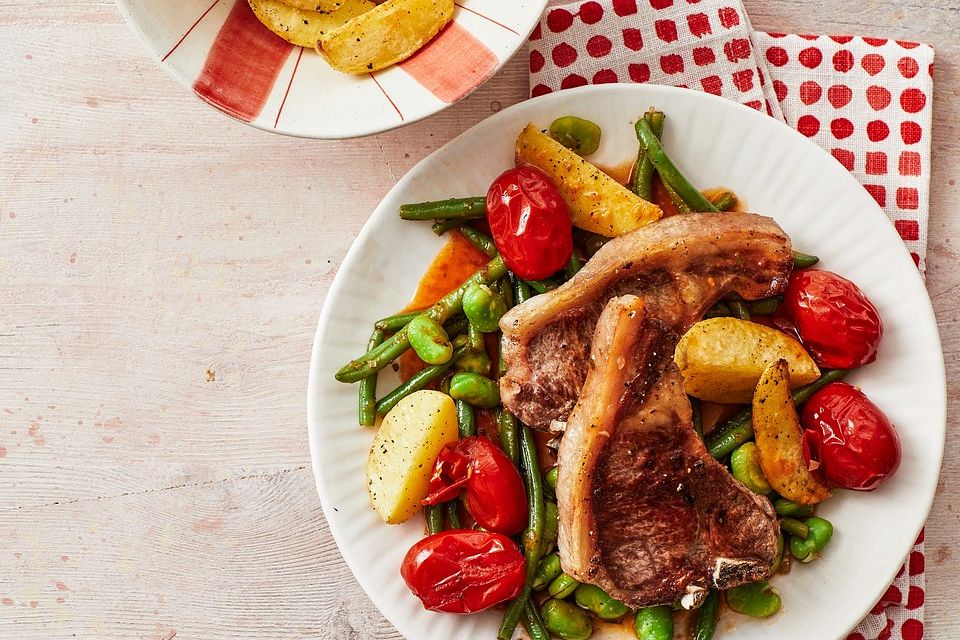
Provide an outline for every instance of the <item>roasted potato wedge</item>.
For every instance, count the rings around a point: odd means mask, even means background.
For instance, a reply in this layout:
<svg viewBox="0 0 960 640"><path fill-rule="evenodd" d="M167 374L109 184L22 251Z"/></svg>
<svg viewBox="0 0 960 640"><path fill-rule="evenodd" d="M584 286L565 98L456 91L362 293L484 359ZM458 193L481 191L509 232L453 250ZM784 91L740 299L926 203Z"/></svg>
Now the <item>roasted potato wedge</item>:
<svg viewBox="0 0 960 640"><path fill-rule="evenodd" d="M802 431L790 391L790 375L787 360L779 359L764 371L754 394L752 406L752 418L756 444L759 450L760 464L767 481L781 496L800 504L810 505L821 502L831 496L831 491L809 472L803 452Z"/></svg>
<svg viewBox="0 0 960 640"><path fill-rule="evenodd" d="M297 8L278 0L247 0L257 18L269 29L292 44L299 46L313 48L323 35L340 27L350 20L376 7L375 3L369 0L341 0L336 4L340 5L335 12L326 12Z"/></svg>
<svg viewBox="0 0 960 640"><path fill-rule="evenodd" d="M332 13L350 4L350 0L282 0L283 4L299 9L313 11L321 13Z"/></svg>
<svg viewBox="0 0 960 640"><path fill-rule="evenodd" d="M386 68L411 56L435 36L454 16L454 0L388 0L375 8L349 21L341 27L323 35L316 44L317 50L333 68L345 73L360 74Z"/></svg>
<svg viewBox="0 0 960 640"><path fill-rule="evenodd" d="M811 383L821 375L818 367L800 343L781 331L759 324L734 318L720 317L697 322L681 339L677 345L674 358L683 376L685 388L688 394L701 399L721 403L747 403L751 401L758 381L766 368L779 359L785 359L789 365L791 385L796 387Z"/></svg>
<svg viewBox="0 0 960 640"><path fill-rule="evenodd" d="M573 225L579 228L608 237L616 237L659 219L664 214L657 205L645 201L595 166L551 138L529 123L516 141L516 163L532 165L545 173L557 188L569 209Z"/></svg>
<svg viewBox="0 0 960 640"><path fill-rule="evenodd" d="M451 397L438 391L422 390L405 397L384 417L369 453L366 469L368 491L375 511L388 524L403 523L418 511L426 494L435 459L446 444L458 440L458 429L455 405Z"/></svg>

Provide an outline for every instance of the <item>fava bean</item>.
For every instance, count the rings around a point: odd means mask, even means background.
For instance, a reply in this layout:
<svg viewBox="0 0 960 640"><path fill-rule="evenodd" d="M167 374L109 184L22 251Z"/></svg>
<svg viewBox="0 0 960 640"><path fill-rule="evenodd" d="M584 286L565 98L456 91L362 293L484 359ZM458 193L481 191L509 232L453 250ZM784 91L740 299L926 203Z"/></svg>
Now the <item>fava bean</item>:
<svg viewBox="0 0 960 640"><path fill-rule="evenodd" d="M735 478L741 482L754 493L761 495L767 495L773 492L763 473L760 463L758 446L753 442L747 442L734 451L731 457L732 472Z"/></svg>
<svg viewBox="0 0 960 640"><path fill-rule="evenodd" d="M579 606L592 612L600 619L609 621L621 618L629 612L629 607L614 599L601 588L591 584L582 583L574 592L574 599Z"/></svg>
<svg viewBox="0 0 960 640"><path fill-rule="evenodd" d="M474 351L468 350L454 363L454 367L459 371L463 371L485 376L490 374L491 360L486 350Z"/></svg>
<svg viewBox="0 0 960 640"><path fill-rule="evenodd" d="M593 634L593 625L589 615L577 607L562 600L550 599L543 604L541 611L545 626L549 632L565 640L586 640Z"/></svg>
<svg viewBox="0 0 960 640"><path fill-rule="evenodd" d="M794 502L782 497L778 497L773 502L776 513L781 516L797 518L806 518L814 514L814 505L802 505Z"/></svg>
<svg viewBox="0 0 960 640"><path fill-rule="evenodd" d="M541 554L557 542L559 523L559 518L557 504L549 500L545 502L545 516L543 534L541 545Z"/></svg>
<svg viewBox="0 0 960 640"><path fill-rule="evenodd" d="M446 332L440 324L425 314L421 314L410 321L407 327L407 333L412 347L420 359L428 364L435 365L445 364L451 359L453 352L453 346Z"/></svg>
<svg viewBox="0 0 960 640"><path fill-rule="evenodd" d="M809 528L809 533L806 539L795 537L790 538L790 550L792 555L801 562L806 563L811 561L820 556L832 537L833 527L829 521L818 517L810 517L803 523Z"/></svg>
<svg viewBox="0 0 960 640"><path fill-rule="evenodd" d="M477 407L486 408L494 408L500 401L498 384L489 378L472 373L461 372L456 374L451 378L449 394L456 400L463 400Z"/></svg>
<svg viewBox="0 0 960 640"><path fill-rule="evenodd" d="M674 628L672 611L670 606L664 605L662 606L649 607L638 610L634 622L634 628L637 640L672 640L674 636Z"/></svg>
<svg viewBox="0 0 960 640"><path fill-rule="evenodd" d="M543 589L559 576L561 575L562 571L558 554L555 552L544 557L539 563L534 584L534 589Z"/></svg>
<svg viewBox="0 0 960 640"><path fill-rule="evenodd" d="M552 491L556 491L558 476L559 466L552 466L545 474L545 481Z"/></svg>
<svg viewBox="0 0 960 640"><path fill-rule="evenodd" d="M586 156L592 154L598 149L602 133L601 128L593 122L574 116L568 116L555 119L549 128L549 133L553 139L581 156Z"/></svg>
<svg viewBox="0 0 960 640"><path fill-rule="evenodd" d="M506 313L506 306L501 296L488 286L483 284L475 284L465 291L463 301L463 310L471 325L485 333L497 331L500 318Z"/></svg>
<svg viewBox="0 0 960 640"><path fill-rule="evenodd" d="M580 583L575 579L564 573L561 574L548 584L548 592L553 598L564 599L573 594Z"/></svg>
<svg viewBox="0 0 960 640"><path fill-rule="evenodd" d="M766 580L731 588L726 592L727 602L730 608L739 613L756 618L766 618L776 613L781 608L781 599L777 591L770 586Z"/></svg>

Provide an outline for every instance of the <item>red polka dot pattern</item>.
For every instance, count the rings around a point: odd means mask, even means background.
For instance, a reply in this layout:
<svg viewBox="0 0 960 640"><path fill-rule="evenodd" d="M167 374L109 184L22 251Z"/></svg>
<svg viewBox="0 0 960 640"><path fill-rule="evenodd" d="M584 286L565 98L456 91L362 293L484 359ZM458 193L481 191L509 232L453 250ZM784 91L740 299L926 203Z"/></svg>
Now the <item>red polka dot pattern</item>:
<svg viewBox="0 0 960 640"><path fill-rule="evenodd" d="M786 122L827 150L864 185L865 190L886 210L921 270L924 266L929 198L930 163L929 158L933 60L932 49L915 43L842 35L825 36L751 32L741 4L730 0L585 0L551 8L531 35L529 59L531 95L542 95L565 88L616 82L651 82L699 90L733 100ZM866 621L849 636L849 640L876 640L893 614L897 624L885 632L901 640L901 628L907 618L923 619L922 556L919 552L895 581L898 604L880 603Z"/></svg>

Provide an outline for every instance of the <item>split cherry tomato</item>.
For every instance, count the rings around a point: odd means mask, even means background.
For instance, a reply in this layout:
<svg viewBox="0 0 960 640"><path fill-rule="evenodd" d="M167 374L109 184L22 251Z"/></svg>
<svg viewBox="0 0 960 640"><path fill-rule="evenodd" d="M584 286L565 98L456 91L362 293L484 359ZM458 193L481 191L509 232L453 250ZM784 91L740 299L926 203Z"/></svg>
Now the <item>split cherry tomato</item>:
<svg viewBox="0 0 960 640"><path fill-rule="evenodd" d="M883 326L877 309L855 284L833 272L818 270L799 270L792 274L781 306L773 322L783 329L793 328L818 365L829 369L857 367L874 361L883 332Z"/></svg>
<svg viewBox="0 0 960 640"><path fill-rule="evenodd" d="M814 394L804 405L801 414L808 457L819 463L817 471L833 486L847 489L868 491L876 488L882 481L896 472L901 462L901 445L896 430L884 413L858 389L846 383L835 381Z"/></svg>
<svg viewBox="0 0 960 640"><path fill-rule="evenodd" d="M523 279L543 279L557 272L566 264L573 252L572 229L568 208L557 190L544 173L533 167L524 166L506 171L495 180L488 190L486 204L487 218L496 246L509 269Z"/></svg>
<svg viewBox="0 0 960 640"><path fill-rule="evenodd" d="M518 471L506 454L489 439L482 436L469 436L445 447L437 457L424 505L438 504L465 495L465 507L480 526L487 530L509 535L519 533L527 524L528 510L524 485Z"/></svg>
<svg viewBox="0 0 960 640"><path fill-rule="evenodd" d="M456 530L435 534L416 543L406 554L401 567L401 575L408 586L428 610L455 613L475 613L516 597L522 589L525 581L525 561L517 545L504 535L482 531Z"/></svg>

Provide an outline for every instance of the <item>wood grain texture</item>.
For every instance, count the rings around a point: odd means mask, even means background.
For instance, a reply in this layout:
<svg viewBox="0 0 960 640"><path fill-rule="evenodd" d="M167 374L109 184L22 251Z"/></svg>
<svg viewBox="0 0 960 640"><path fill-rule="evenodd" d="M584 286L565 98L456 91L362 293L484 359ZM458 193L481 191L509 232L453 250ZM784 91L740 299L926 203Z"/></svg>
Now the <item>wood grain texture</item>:
<svg viewBox="0 0 960 640"><path fill-rule="evenodd" d="M77 638L167 640L172 639L399 639L365 597L339 557L322 517L309 468L305 423L306 374L315 322L331 279L355 234L381 197L417 161L463 130L527 95L526 58L521 54L474 96L430 120L375 137L338 143L280 138L231 122L197 101L156 66L107 0L65 0L55 3L0 0L0 284L0 640ZM950 422L942 484L927 530L927 628L930 639L960 636L955 596L960 586L960 456L955 419L959 408L960 260L951 240L960 236L960 99L960 14L954 0L823 3L806 0L746 0L755 28L785 31L885 35L924 40L937 48L933 180L928 282L942 331L949 378Z"/></svg>

